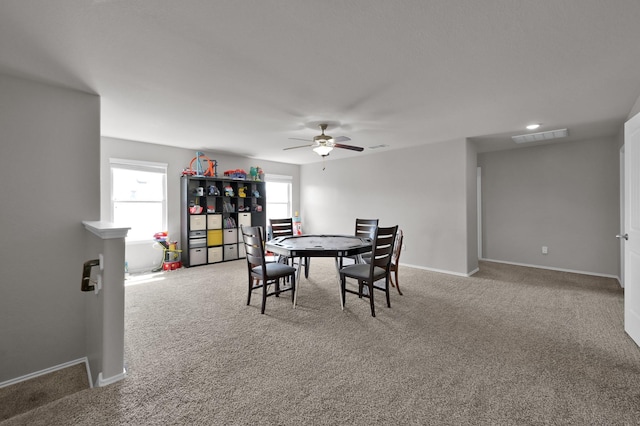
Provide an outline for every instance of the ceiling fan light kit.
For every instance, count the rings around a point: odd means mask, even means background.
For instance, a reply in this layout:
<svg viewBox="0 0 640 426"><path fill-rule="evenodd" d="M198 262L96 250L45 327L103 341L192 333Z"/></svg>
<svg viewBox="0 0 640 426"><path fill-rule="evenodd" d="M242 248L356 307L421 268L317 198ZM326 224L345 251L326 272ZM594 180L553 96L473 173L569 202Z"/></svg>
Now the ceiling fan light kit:
<svg viewBox="0 0 640 426"><path fill-rule="evenodd" d="M333 148L332 146L324 145L320 145L313 148L314 153L315 152L319 155L323 157L329 155Z"/></svg>

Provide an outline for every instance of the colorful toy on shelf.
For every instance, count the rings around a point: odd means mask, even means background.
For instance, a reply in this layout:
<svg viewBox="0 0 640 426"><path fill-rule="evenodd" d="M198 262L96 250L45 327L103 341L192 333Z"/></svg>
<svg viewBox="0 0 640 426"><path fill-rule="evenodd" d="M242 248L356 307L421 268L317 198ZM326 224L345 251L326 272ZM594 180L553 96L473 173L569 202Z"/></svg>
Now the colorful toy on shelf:
<svg viewBox="0 0 640 426"><path fill-rule="evenodd" d="M224 172L224 177L229 177L233 179L243 180L246 179L246 173L247 172L242 169L237 169L233 170L228 170Z"/></svg>
<svg viewBox="0 0 640 426"><path fill-rule="evenodd" d="M233 188L229 185L226 185L224 188L224 195L228 197L232 197L234 196L234 192Z"/></svg>
<svg viewBox="0 0 640 426"><path fill-rule="evenodd" d="M262 212L262 206L258 204L254 204L253 207L253 211L256 212Z"/></svg>
<svg viewBox="0 0 640 426"><path fill-rule="evenodd" d="M204 176L217 177L217 161L209 159L204 153L198 151L195 156L191 161L188 169L184 169L182 173L183 176L187 175L192 176ZM195 168L193 167L195 162Z"/></svg>
<svg viewBox="0 0 640 426"><path fill-rule="evenodd" d="M252 166L250 169L250 173L252 181L262 181L264 176L264 173L260 166Z"/></svg>
<svg viewBox="0 0 640 426"><path fill-rule="evenodd" d="M239 187L238 190L238 196L241 198L246 198L246 193L247 187Z"/></svg>
<svg viewBox="0 0 640 426"><path fill-rule="evenodd" d="M258 190L254 190L253 193L253 197L258 198L260 198L260 194Z"/></svg>
<svg viewBox="0 0 640 426"><path fill-rule="evenodd" d="M220 192L216 185L210 185L207 192L209 196L219 196L220 194Z"/></svg>

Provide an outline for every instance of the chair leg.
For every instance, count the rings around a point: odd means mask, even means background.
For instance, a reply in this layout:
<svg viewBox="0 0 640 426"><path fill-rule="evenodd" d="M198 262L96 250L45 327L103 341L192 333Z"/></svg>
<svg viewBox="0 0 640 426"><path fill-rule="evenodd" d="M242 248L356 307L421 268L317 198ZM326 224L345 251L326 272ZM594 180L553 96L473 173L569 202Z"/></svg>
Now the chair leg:
<svg viewBox="0 0 640 426"><path fill-rule="evenodd" d="M261 314L264 314L265 310L266 303L267 297L267 287L266 282L267 281L263 282L262 293L262 299Z"/></svg>
<svg viewBox="0 0 640 426"><path fill-rule="evenodd" d="M400 289L399 285L398 274L398 270L397 267L394 271L395 279L395 285L392 278L390 274L390 279L392 286L396 287L397 290L400 295L404 295L403 294Z"/></svg>
<svg viewBox="0 0 640 426"><path fill-rule="evenodd" d="M295 298L296 286L295 277L295 273L291 276L292 300L292 304L294 303L296 299Z"/></svg>
<svg viewBox="0 0 640 426"><path fill-rule="evenodd" d="M345 276L341 276L340 282L341 286L341 293L343 305L343 307L346 303L346 298L345 300L346 292L346 278Z"/></svg>
<svg viewBox="0 0 640 426"><path fill-rule="evenodd" d="M248 285L248 292L247 301L247 305L250 305L251 296L253 287L254 278L250 276L249 278Z"/></svg>
<svg viewBox="0 0 640 426"><path fill-rule="evenodd" d="M368 282L369 296L370 301L371 313L372 317L375 317L374 297L373 290L373 284L371 281L369 284Z"/></svg>
<svg viewBox="0 0 640 426"><path fill-rule="evenodd" d="M387 279L385 281L385 291L387 303L388 308L390 308L391 307L390 302L390 292L389 287L388 276Z"/></svg>

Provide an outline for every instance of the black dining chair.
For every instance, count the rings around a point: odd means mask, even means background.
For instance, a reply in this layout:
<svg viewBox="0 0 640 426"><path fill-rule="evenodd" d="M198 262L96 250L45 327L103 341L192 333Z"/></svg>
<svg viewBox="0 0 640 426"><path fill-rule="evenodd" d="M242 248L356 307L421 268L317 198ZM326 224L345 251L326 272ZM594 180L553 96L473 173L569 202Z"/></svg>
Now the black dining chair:
<svg viewBox="0 0 640 426"><path fill-rule="evenodd" d="M391 308L389 289L390 267L394 244L398 227L397 225L392 227L377 227L374 232L370 262L368 263L358 263L346 266L340 269L340 281L343 303L346 303L345 297L347 293L357 294L360 298L365 297L370 299L371 316L375 317L374 294L374 290L384 291L386 296L387 306ZM347 278L355 279L358 283L358 291L347 288L346 283ZM362 291L366 284L368 290L366 294Z"/></svg>
<svg viewBox="0 0 640 426"><path fill-rule="evenodd" d="M248 272L248 290L247 305L250 305L252 291L262 288L262 297L261 314L264 314L267 297L274 295L277 297L282 293L288 291L292 291L292 303L294 303L296 282L295 283L296 269L286 264L273 262L267 263L265 257L263 234L263 230L261 226L247 227L242 226L241 230L245 247ZM286 287L280 287L280 280L284 278L290 279L290 286ZM268 288L273 285L273 290Z"/></svg>
<svg viewBox="0 0 640 426"><path fill-rule="evenodd" d="M390 277L389 277L391 286L396 288L400 296L403 294L399 286L399 279L398 275L399 261L401 253L403 242L403 231L399 228L396 234L396 239L394 243L393 253L391 259L390 268L389 266ZM364 262L369 263L371 257L371 253L367 253L361 256ZM395 277L395 284L394 281L394 275Z"/></svg>
<svg viewBox="0 0 640 426"><path fill-rule="evenodd" d="M374 233L375 229L378 225L380 219L364 219L356 218L354 235L358 237L373 238ZM345 257L340 257L340 267L344 266L344 260L348 259L352 261L351 263L359 263L360 258L357 256L349 256Z"/></svg>
<svg viewBox="0 0 640 426"><path fill-rule="evenodd" d="M273 238L284 236L294 236L293 227L293 222L292 218L284 218L282 219L270 219L270 223L272 235ZM304 267L305 277L308 279L310 263L310 258L306 257L304 258L300 257L297 262L293 259L291 259L291 265L296 267L296 263L299 267ZM290 259L285 257L279 256L278 261L280 262L289 263Z"/></svg>

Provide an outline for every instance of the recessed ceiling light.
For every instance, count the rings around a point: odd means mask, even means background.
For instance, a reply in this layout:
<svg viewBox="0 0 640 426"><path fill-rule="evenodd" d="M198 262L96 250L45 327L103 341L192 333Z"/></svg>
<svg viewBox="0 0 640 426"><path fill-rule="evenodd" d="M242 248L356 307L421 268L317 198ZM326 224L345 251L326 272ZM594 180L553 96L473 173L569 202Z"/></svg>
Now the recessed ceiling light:
<svg viewBox="0 0 640 426"><path fill-rule="evenodd" d="M530 130L534 130L539 128L540 126L540 124L536 123L535 124L531 124L526 126L527 129Z"/></svg>

